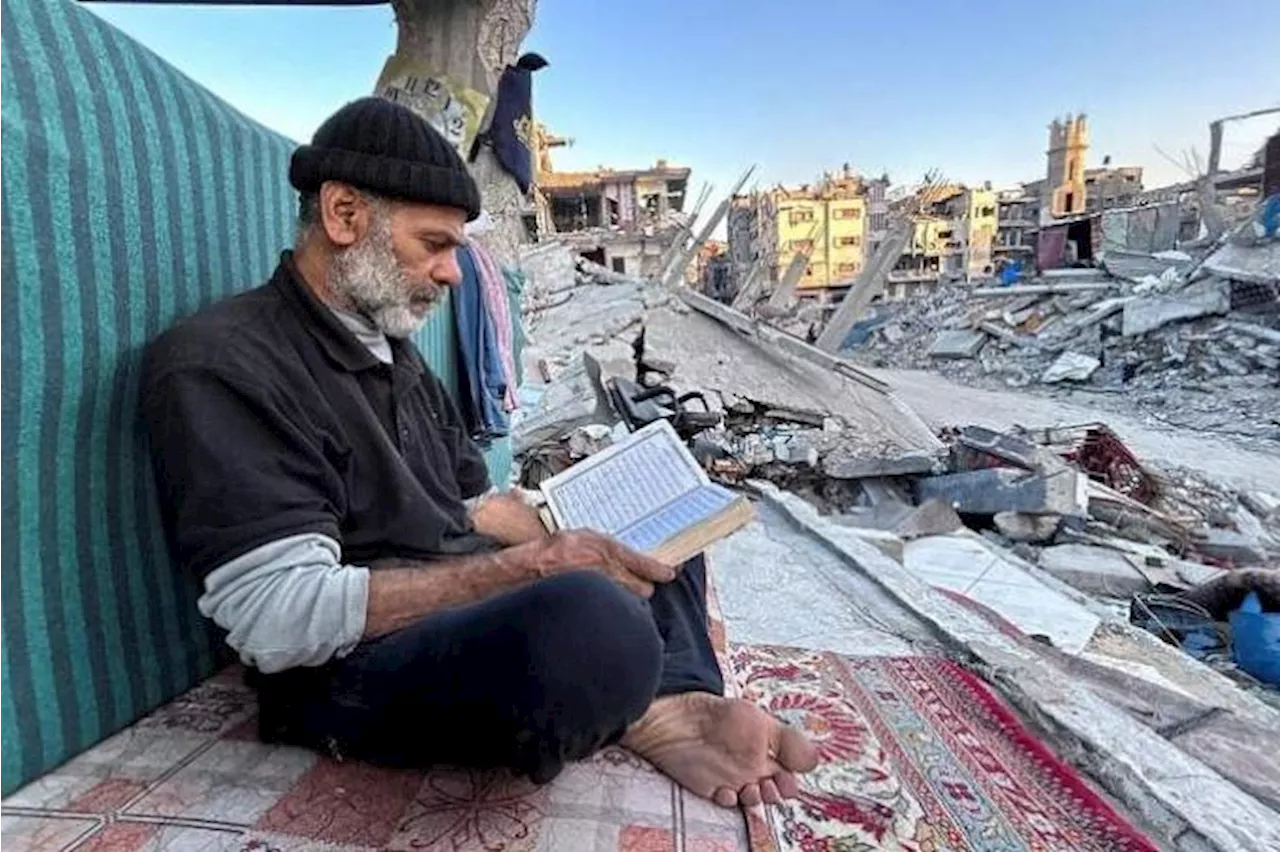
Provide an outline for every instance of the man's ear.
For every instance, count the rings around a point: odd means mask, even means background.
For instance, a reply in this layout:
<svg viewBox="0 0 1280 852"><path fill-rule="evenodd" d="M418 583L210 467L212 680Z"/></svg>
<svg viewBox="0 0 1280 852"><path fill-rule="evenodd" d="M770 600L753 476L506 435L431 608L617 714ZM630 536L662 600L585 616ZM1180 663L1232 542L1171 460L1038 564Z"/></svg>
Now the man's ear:
<svg viewBox="0 0 1280 852"><path fill-rule="evenodd" d="M373 212L365 198L351 185L338 181L328 181L322 184L319 194L319 210L322 227L330 242L339 247L345 247L355 244L368 232Z"/></svg>

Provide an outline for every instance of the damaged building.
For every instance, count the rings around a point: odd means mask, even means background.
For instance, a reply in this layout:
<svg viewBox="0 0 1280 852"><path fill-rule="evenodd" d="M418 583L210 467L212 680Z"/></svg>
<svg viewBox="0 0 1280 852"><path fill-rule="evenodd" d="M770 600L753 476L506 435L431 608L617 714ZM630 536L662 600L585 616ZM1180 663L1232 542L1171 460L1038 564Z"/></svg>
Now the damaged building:
<svg viewBox="0 0 1280 852"><path fill-rule="evenodd" d="M539 152L535 181L540 235L560 240L584 257L623 275L658 276L665 255L686 228L689 220L684 211L691 170L660 160L646 169L618 169L602 167L591 171L555 171L545 148ZM548 143L561 141L543 136Z"/></svg>

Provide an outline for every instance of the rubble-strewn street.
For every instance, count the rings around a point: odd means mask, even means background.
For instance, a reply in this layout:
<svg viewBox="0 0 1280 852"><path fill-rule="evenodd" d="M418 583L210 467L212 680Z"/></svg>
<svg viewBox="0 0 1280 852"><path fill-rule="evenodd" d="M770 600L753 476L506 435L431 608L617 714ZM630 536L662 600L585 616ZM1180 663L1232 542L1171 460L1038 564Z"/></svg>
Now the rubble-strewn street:
<svg viewBox="0 0 1280 852"><path fill-rule="evenodd" d="M1280 493L1280 456L1267 441L1241 441L1233 435L1173 425L1141 413L1118 413L1108 404L1114 397L1077 392L1059 395L1028 393L1028 389L974 388L934 372L902 370L873 370L873 374L889 383L897 396L935 428L956 423L973 423L1006 432L1020 425L1105 423L1124 436L1127 444L1149 464L1188 467L1230 486Z"/></svg>

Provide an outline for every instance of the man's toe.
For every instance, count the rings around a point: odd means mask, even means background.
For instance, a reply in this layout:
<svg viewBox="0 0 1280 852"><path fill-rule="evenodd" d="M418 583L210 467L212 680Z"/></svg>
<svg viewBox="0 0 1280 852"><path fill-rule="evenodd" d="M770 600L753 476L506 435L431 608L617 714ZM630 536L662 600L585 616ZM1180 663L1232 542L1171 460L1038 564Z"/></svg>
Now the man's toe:
<svg viewBox="0 0 1280 852"><path fill-rule="evenodd" d="M738 796L737 791L727 787L720 787L715 792L713 796L713 800L717 805L728 808L735 807L738 805Z"/></svg>
<svg viewBox="0 0 1280 852"><path fill-rule="evenodd" d="M757 783L753 782L745 785L738 791L738 799L741 805L748 807L759 805L762 801L762 796L760 788Z"/></svg>
<svg viewBox="0 0 1280 852"><path fill-rule="evenodd" d="M759 786L762 799L765 803L774 805L779 804L784 800L775 782L772 778L766 778L760 782Z"/></svg>
<svg viewBox="0 0 1280 852"><path fill-rule="evenodd" d="M783 767L794 772L801 773L809 772L817 766L818 760L817 751L811 742L799 732L784 725L779 725L779 730L777 746L777 760Z"/></svg>
<svg viewBox="0 0 1280 852"><path fill-rule="evenodd" d="M784 799L793 799L797 797L799 793L799 784L796 775L789 771L781 770L773 774L771 779L776 788Z"/></svg>

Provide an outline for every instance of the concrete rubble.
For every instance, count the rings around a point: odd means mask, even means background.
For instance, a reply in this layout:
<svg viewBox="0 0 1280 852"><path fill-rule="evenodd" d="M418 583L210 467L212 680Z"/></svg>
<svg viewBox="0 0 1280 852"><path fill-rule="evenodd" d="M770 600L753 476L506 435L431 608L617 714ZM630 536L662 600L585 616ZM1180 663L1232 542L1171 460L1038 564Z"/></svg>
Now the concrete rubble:
<svg viewBox="0 0 1280 852"><path fill-rule="evenodd" d="M1165 252L1154 283L1099 274L1052 276L1028 293L978 293L956 285L899 308L858 352L833 355L718 302L597 266L554 244L534 248L524 311L528 408L512 422L521 484L529 488L628 431L611 390L634 388L655 392L653 412L672 420L712 479L758 498L920 621L909 633L932 630L993 680L1067 755L1131 808L1173 849L1264 848L1215 815L1219 806L1238 808L1256 838L1280 837L1280 821L1271 820L1280 774L1272 765L1233 756L1247 742L1280 744L1280 693L1237 668L1228 647L1197 647L1192 632L1169 634L1172 611L1206 611L1205 596L1218 603L1280 565L1280 496L1256 489L1238 492L1185 469L1156 467L1137 457L1103 424L1034 426L1000 431L958 423L934 433L880 381L857 366L895 357L952 374L987 375L1019 371L1019 382L1142 385L1148 375L1167 378L1172 392L1208 374L1276 399L1276 378L1262 369L1279 348L1272 313L1237 311L1233 281L1215 276L1185 282L1192 258ZM1179 773L1214 779L1196 788L1210 800L1189 798ZM1220 636L1226 611L1208 614L1198 628ZM1182 345L1179 360L1159 352ZM720 548L738 553L735 535Z"/></svg>

